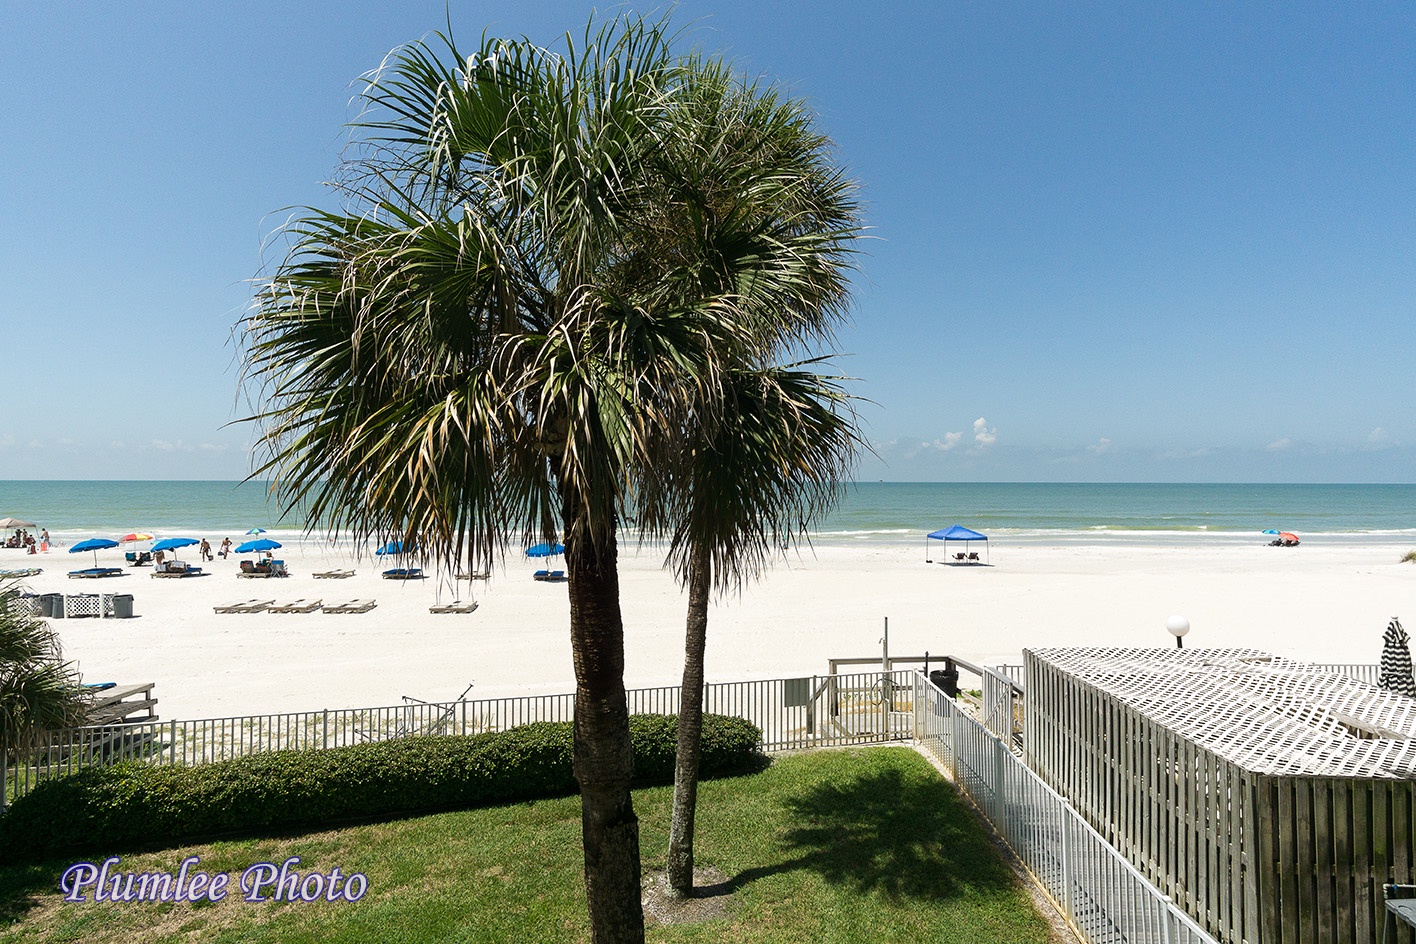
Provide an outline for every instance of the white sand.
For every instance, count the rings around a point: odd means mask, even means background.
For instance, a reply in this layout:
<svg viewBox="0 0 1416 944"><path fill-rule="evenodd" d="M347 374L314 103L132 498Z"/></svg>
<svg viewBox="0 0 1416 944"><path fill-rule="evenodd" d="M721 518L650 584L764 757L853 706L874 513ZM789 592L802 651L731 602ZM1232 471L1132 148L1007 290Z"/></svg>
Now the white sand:
<svg viewBox="0 0 1416 944"><path fill-rule="evenodd" d="M1186 646L1250 646L1311 661L1375 663L1387 619L1405 613L1416 624L1416 565L1398 563L1407 546L1308 542L1294 550L1200 539L1175 546L993 544L988 567L926 565L922 546L820 547L778 562L762 580L716 605L710 615L707 672L710 682L826 673L828 658L879 656L884 617L889 617L892 654L949 653L980 663L1020 662L1022 648L1055 645L1173 645L1164 624L1171 613L1185 614L1193 625ZM472 681L472 698L573 691L566 586L532 581L532 563L513 558L488 581L474 583L479 609L471 615L430 615L428 606L454 599L447 580L397 581L381 579L382 560L358 560L315 543L280 551L293 575L286 579L238 579L236 558L205 564L212 574L196 579L150 579L151 568L128 569L124 577L100 580L67 579L67 571L93 564L92 554L0 552L0 569L41 565L45 572L26 581L33 592L132 593L137 618L56 620L67 657L77 661L87 681L155 682L161 717L171 719L397 704L403 694L430 700L453 699ZM655 554L625 549L620 561L629 686L676 684L681 673L684 597ZM274 600L371 598L379 605L369 614L215 615L213 606L257 597ZM344 566L358 569L350 580L316 580L311 573ZM99 553L101 565L122 565L120 550Z"/></svg>

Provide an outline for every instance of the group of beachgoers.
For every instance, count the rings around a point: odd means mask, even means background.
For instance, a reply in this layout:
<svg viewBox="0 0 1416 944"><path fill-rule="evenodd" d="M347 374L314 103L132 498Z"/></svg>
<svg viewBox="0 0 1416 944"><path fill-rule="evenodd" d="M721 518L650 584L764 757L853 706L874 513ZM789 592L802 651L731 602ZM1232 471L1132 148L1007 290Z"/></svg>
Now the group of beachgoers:
<svg viewBox="0 0 1416 944"><path fill-rule="evenodd" d="M3 547L9 549L24 549L30 554L34 554L41 550L48 550L50 539L47 529L42 529L38 538L26 529L15 529L14 533L5 540Z"/></svg>
<svg viewBox="0 0 1416 944"><path fill-rule="evenodd" d="M198 546L199 559L203 562L213 561L218 556L226 560L233 552L233 542L227 537L222 540L218 550L214 552L210 541L206 538L202 538ZM159 564L163 559L162 552L158 550L156 559ZM265 556L270 557L269 552L265 552Z"/></svg>

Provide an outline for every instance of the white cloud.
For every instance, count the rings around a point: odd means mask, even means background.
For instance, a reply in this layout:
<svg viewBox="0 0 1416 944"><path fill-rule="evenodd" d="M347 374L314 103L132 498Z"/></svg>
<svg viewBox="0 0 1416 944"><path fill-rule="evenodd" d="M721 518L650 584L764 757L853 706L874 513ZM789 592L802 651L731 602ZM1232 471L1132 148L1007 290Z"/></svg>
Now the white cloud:
<svg viewBox="0 0 1416 944"><path fill-rule="evenodd" d="M980 448L989 446L997 442L997 432L996 427L992 428L988 427L985 418L981 417L973 421L974 442Z"/></svg>
<svg viewBox="0 0 1416 944"><path fill-rule="evenodd" d="M1376 427L1368 434L1367 439L1369 443L1376 445L1385 445L1394 444L1394 439L1383 427Z"/></svg>
<svg viewBox="0 0 1416 944"><path fill-rule="evenodd" d="M1279 452L1289 450L1294 446L1294 442L1289 438L1285 437L1273 441L1267 444L1266 450L1270 452Z"/></svg>
<svg viewBox="0 0 1416 944"><path fill-rule="evenodd" d="M1105 437L1101 437L1096 444L1093 444L1086 447L1088 453L1095 455L1103 454L1109 451L1111 446L1111 440Z"/></svg>
<svg viewBox="0 0 1416 944"><path fill-rule="evenodd" d="M920 441L917 448L911 449L908 454L912 456L924 452L947 452L957 447L963 439L964 433L960 432L946 432L941 439L936 439L932 441ZM890 446L895 445L893 441L884 445Z"/></svg>
<svg viewBox="0 0 1416 944"><path fill-rule="evenodd" d="M219 453L227 451L229 447L223 444L201 443L198 448L202 451Z"/></svg>

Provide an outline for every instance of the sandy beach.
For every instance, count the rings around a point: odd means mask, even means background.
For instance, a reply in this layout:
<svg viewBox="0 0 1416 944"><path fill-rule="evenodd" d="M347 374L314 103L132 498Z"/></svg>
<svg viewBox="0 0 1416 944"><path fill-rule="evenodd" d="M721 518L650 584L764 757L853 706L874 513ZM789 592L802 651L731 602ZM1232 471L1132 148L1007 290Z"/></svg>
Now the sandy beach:
<svg viewBox="0 0 1416 944"><path fill-rule="evenodd" d="M1416 565L1399 563L1407 545L1317 543L1286 549L1199 539L1181 544L1124 546L994 542L986 566L960 566L925 563L923 545L820 546L778 559L761 580L716 603L710 616L707 672L710 682L825 674L829 658L878 656L886 616L893 655L952 654L984 664L1019 663L1024 647L1062 645L1174 645L1164 626L1171 613L1184 614L1193 625L1186 646L1251 646L1310 661L1376 663L1385 622L1393 615L1416 614ZM66 657L78 663L86 681L155 682L161 718L176 719L398 704L401 695L449 701L473 683L472 698L573 691L565 585L533 581L533 563L514 555L486 581L453 585L446 576L410 582L381 579L384 561L313 541L281 549L292 576L282 579L238 579L237 557L206 563L207 577L152 580L150 567L126 568L124 576L99 580L67 578L69 570L93 565L92 554L0 552L0 568L39 566L44 572L25 581L33 592L133 594L135 619L56 619ZM625 548L620 561L629 686L677 684L681 669L685 597L654 551ZM375 599L378 607L364 614L215 614L213 607L254 598L277 601ZM428 606L475 597L480 606L471 614L433 615ZM123 566L122 550L98 552L99 565ZM354 568L348 580L314 579L314 572Z"/></svg>

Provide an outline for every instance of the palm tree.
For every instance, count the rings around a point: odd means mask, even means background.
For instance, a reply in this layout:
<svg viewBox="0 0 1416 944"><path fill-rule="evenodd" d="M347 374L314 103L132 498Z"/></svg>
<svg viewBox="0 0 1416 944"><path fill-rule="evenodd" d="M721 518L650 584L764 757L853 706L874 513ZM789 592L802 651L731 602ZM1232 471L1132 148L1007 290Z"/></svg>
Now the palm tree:
<svg viewBox="0 0 1416 944"><path fill-rule="evenodd" d="M524 41L487 40L469 57L444 36L438 49L421 42L397 50L365 89L357 152L338 184L346 205L337 213L308 208L289 226L290 252L260 289L245 330L247 382L265 456L252 476L268 476L286 507L360 539L398 534L443 565L490 564L498 547L560 531L566 549L572 645L577 682L574 766L582 794L587 899L595 942L643 940L637 824L629 791L633 762L623 678L623 633L617 574L617 524L631 506L648 531L663 530L672 510L656 483L681 450L693 405L711 403L722 365L739 359L740 338L762 337L741 319L762 314L678 285L685 261L663 252L676 226L670 187L691 176L664 159L682 139L675 126L695 64L672 58L665 26L621 17L558 54ZM760 239L799 238L789 227Z"/></svg>
<svg viewBox="0 0 1416 944"><path fill-rule="evenodd" d="M0 580L0 754L17 754L34 746L46 732L82 723L86 708L78 675L71 663L64 663L56 634L45 621L17 605L18 585L12 580ZM3 787L3 771L0 771L0 787Z"/></svg>
<svg viewBox="0 0 1416 944"><path fill-rule="evenodd" d="M659 467L664 475L638 496L644 530L672 536L670 560L690 592L668 875L670 887L683 894L692 889L694 817L701 729L707 611L711 588L726 589L755 574L776 547L799 536L830 505L859 445L846 397L833 380L808 371L820 361L776 367L785 353L829 340L847 310L850 245L861 229L853 184L831 160L831 142L817 131L806 106L769 87L743 81L721 62L695 59L685 65L677 91L674 120L651 156L664 193L652 222L666 268L657 287L673 308L704 308L732 327L731 342L718 344L714 374L701 385Z"/></svg>
<svg viewBox="0 0 1416 944"><path fill-rule="evenodd" d="M731 590L759 571L776 549L801 536L833 503L861 444L845 394L833 379L793 367L727 373L714 411L688 437L691 446L676 488L683 497L682 518L671 547L671 558L688 589L688 608L667 876L671 888L682 895L693 888L693 842L702 723L708 606L712 589Z"/></svg>
<svg viewBox="0 0 1416 944"><path fill-rule="evenodd" d="M290 251L261 289L245 329L246 377L265 456L252 476L268 476L285 506L358 539L398 534L441 564L487 566L508 542L561 536L566 549L573 657L577 680L574 767L581 788L587 898L594 942L643 940L638 833L629 787L632 774L617 566L618 522L631 511L645 534L671 534L687 519L671 483L685 480L688 432L715 429L732 392L798 338L821 338L844 306L845 279L833 257L855 233L847 182L818 158L825 144L797 106L782 109L770 95L758 101L719 64L673 57L666 24L620 17L556 53L524 41L486 40L468 57L447 37L398 49L366 86L354 154L337 183L345 204L337 213L308 208L289 227ZM777 169L804 155L818 160L818 173L794 179Z"/></svg>

